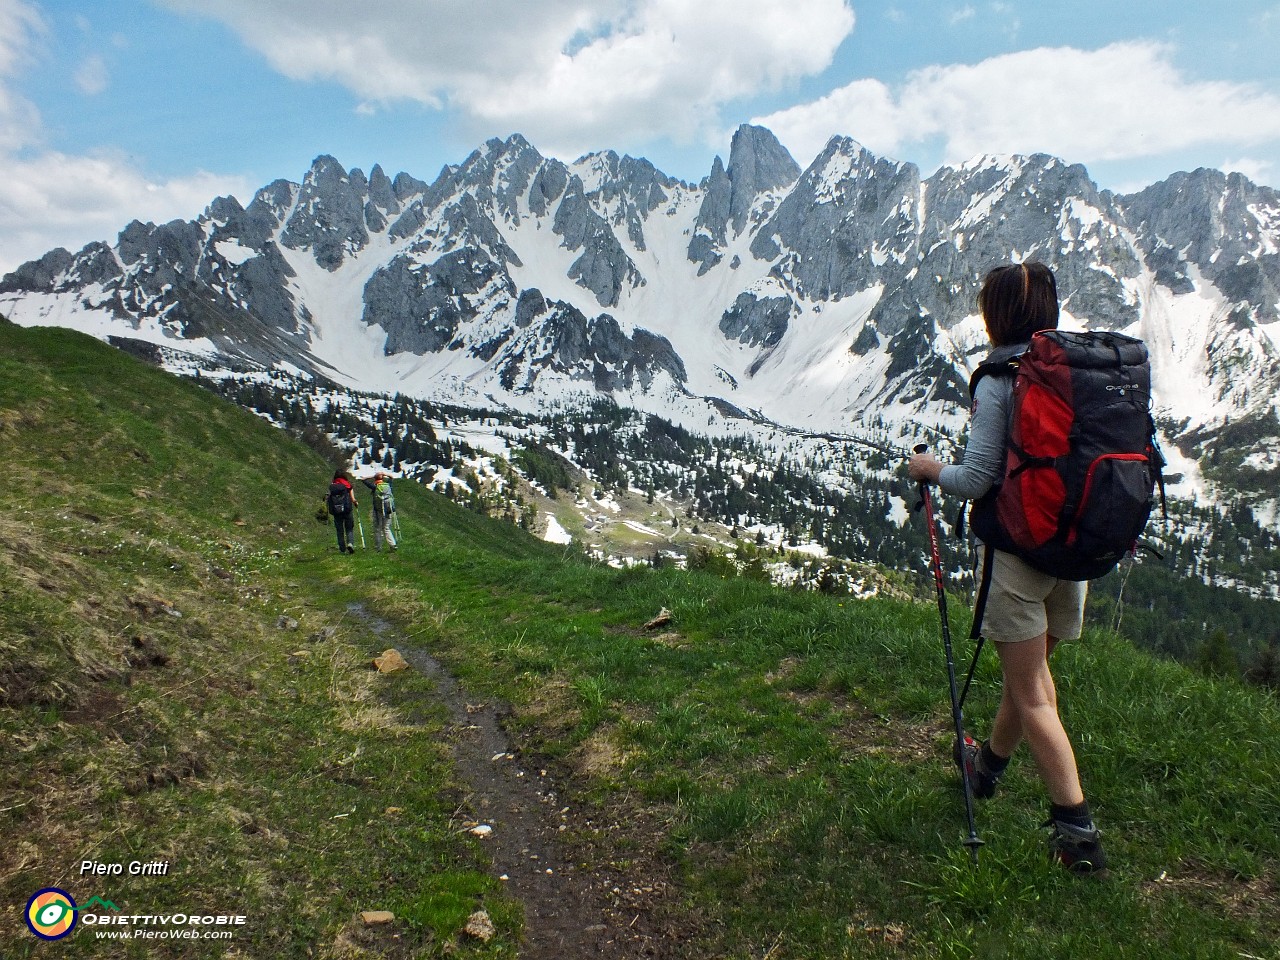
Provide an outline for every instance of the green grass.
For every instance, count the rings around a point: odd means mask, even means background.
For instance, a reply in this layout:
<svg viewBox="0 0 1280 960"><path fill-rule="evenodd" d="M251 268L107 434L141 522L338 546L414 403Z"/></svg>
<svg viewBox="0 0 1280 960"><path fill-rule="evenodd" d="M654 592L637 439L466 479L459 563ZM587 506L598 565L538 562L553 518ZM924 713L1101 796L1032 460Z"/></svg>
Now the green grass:
<svg viewBox="0 0 1280 960"><path fill-rule="evenodd" d="M506 701L520 746L556 766L587 810L625 811L633 829L591 838L611 865L657 859L669 867L695 938L679 948L688 957L1275 957L1280 935L1280 712L1274 699L1234 683L1205 679L1098 633L1056 655L1061 705L1115 869L1103 880L1076 879L1047 863L1039 824L1047 806L1027 756L1018 755L995 800L979 805L980 865L969 863L959 785L950 765L945 670L933 605L792 592L711 572L600 567L406 484L397 491L405 542L397 556L337 557L330 529L308 519L326 477L314 455L252 417L73 334L0 328L0 438L39 465L0 528L0 687L23 691L20 704L0 708L0 732L18 748L0 776L0 831L24 838L11 865L0 866L8 927L19 931L25 897L60 878L92 848L97 859L170 856L180 874L102 890L163 905L194 898L250 913L252 926L235 945L251 956L394 956L391 944L363 940L353 918L360 909L393 909L407 955L436 956L448 946L487 956L512 955L521 915L449 823L459 801L427 680L407 673L384 679L359 668L381 645L342 616L347 602L362 601L447 664L474 697ZM984 733L998 697L998 667L988 653L970 700L971 727ZM480 899L500 933L485 949L456 937L466 909ZM121 649L169 653L165 667L122 667ZM641 627L665 606L673 622L658 631ZM965 636L967 614L954 602L953 636ZM275 627L281 613L303 622L298 632ZM92 955L81 930L66 949ZM18 932L19 957L39 949Z"/></svg>
<svg viewBox="0 0 1280 960"><path fill-rule="evenodd" d="M36 956L45 947L25 930L22 907L37 889L59 885L82 901L98 894L132 912L243 913L249 920L228 943L96 941L85 926L53 948L70 956L377 956L394 948L417 955L513 956L523 921L494 881L477 888L486 864L460 837L453 820L461 795L443 739L445 715L431 704L431 683L408 672L384 678L367 668L376 644L347 617L340 586L350 567L326 552L331 531L309 519L328 476L320 459L253 416L66 330L27 332L0 323L0 434L11 453L8 506L0 518L0 783L0 830L7 839L0 865L0 937L6 957ZM422 891L453 884L486 903L500 928L486 947L459 938L454 913L421 908ZM80 876L81 860L107 863L166 861L167 876ZM399 919L386 934L370 934L356 917L372 909L391 909Z"/></svg>
<svg viewBox="0 0 1280 960"><path fill-rule="evenodd" d="M1236 684L1210 681L1097 633L1062 649L1057 659L1063 708L1116 869L1099 882L1071 878L1047 863L1040 829L1047 805L1026 756L1019 757L997 800L979 807L979 829L987 844L975 871L960 844L966 830L956 780L946 761L949 747L944 665L934 607L883 600L862 602L780 591L755 582L671 571L616 570L560 561L558 553L533 543L504 557L473 545L488 535L486 521L424 500L414 534L431 562L397 568L385 584L384 608L413 623L422 595L449 606L448 628L434 638L435 648L472 687L510 701L537 749L580 769L582 754L603 737L621 761L591 778L604 795L633 797L646 814L667 825L664 850L680 864L693 909L718 921L707 955L747 957L776 946L774 956L1138 956L1157 946L1167 956L1272 956L1279 931L1276 837L1280 718L1274 699ZM987 654L969 709L980 731L995 708L999 681L995 658ZM673 612L674 630L658 638L637 628L664 605ZM952 634L964 636L961 613Z"/></svg>
<svg viewBox="0 0 1280 960"><path fill-rule="evenodd" d="M644 577L643 600L627 608L629 576L591 570L550 589L579 608L609 605L636 624L661 603L673 609L690 646L680 651L580 623L577 630L521 623L522 662L505 669L500 650L504 625L481 610L460 610L452 624L477 623L457 644L456 666L483 661L488 684L517 703L534 702L546 680L564 677L580 697L580 722L549 747L567 756L597 729L607 728L629 761L613 774L617 791L636 790L651 804L667 804L673 845L699 907L725 920L727 932L714 950L738 956L780 934L789 956L875 955L880 946L848 934L851 916L904 930L913 955L972 956L983 942L1023 956L1069 956L1078 951L1073 925L1119 943L1164 942L1170 956L1267 955L1277 934L1275 837L1264 825L1276 822L1276 706L1262 696L1231 686L1214 686L1099 636L1061 656L1063 697L1096 808L1118 865L1111 880L1085 885L1048 867L1036 828L1045 806L1023 757L999 801L981 807L979 821L988 845L975 872L961 852L961 805L947 756L942 666L930 611L880 602L839 606L820 597L783 595L745 582L709 583L677 574ZM990 716L995 701L989 672L974 699L972 716ZM494 653L484 660L473 638L490 637ZM520 571L513 568L503 584L514 590ZM431 590L449 594L437 576Z"/></svg>

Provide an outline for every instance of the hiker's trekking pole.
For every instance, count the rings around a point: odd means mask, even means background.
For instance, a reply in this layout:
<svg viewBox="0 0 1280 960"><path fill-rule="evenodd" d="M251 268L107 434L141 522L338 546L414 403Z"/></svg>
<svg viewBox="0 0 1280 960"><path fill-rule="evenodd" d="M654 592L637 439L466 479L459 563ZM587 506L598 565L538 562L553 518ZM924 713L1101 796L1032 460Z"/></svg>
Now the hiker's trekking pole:
<svg viewBox="0 0 1280 960"><path fill-rule="evenodd" d="M963 758L963 746L965 737L961 705L958 690L954 658L947 613L943 571L939 551L938 538L931 494L928 483L920 480L919 489L921 499L917 509L922 507L924 511L941 624L956 742L955 755L959 757L965 808L969 834L965 844L969 849L974 863L978 863L978 851L983 842L977 835L975 824L972 787ZM914 453L924 453L927 449L926 445L920 444L914 447Z"/></svg>
<svg viewBox="0 0 1280 960"><path fill-rule="evenodd" d="M355 515L361 541L361 545L362 549L367 549L363 530L363 526L357 510Z"/></svg>
<svg viewBox="0 0 1280 960"><path fill-rule="evenodd" d="M984 636L979 634L976 639L976 643L971 663L959 699L959 705L962 711L966 701L980 658L985 640Z"/></svg>
<svg viewBox="0 0 1280 960"><path fill-rule="evenodd" d="M394 530L394 534L398 543L403 543L403 538L399 518L398 511L393 511L392 516L392 523Z"/></svg>

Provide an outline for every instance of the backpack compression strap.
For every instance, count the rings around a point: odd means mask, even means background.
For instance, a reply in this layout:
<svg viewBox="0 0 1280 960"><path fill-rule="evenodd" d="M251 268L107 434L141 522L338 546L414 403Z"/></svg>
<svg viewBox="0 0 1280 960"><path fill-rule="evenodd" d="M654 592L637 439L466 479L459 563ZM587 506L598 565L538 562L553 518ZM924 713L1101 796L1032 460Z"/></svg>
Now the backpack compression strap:
<svg viewBox="0 0 1280 960"><path fill-rule="evenodd" d="M991 585L994 562L993 557L995 549L984 545L984 556L978 590L975 598L974 615L969 639L978 640L982 639L982 623Z"/></svg>
<svg viewBox="0 0 1280 960"><path fill-rule="evenodd" d="M981 628L991 584L994 561L993 557L995 550L985 545L983 565L978 591L975 600L974 616L969 638L977 641L959 701L962 708L970 689L983 648L985 637L982 633Z"/></svg>

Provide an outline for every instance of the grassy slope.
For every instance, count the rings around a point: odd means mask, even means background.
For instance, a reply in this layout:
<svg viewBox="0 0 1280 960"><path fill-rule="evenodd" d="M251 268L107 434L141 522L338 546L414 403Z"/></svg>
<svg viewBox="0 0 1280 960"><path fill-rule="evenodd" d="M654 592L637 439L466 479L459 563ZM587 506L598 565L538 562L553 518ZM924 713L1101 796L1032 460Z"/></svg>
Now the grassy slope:
<svg viewBox="0 0 1280 960"><path fill-rule="evenodd" d="M429 706L425 681L404 673L391 681L366 668L372 642L348 617L342 585L356 559L327 554L333 532L310 519L328 475L315 454L243 411L69 331L24 331L0 322L0 436L9 454L6 507L0 517L0 828L0 955L33 956L43 947L24 930L21 907L42 886L63 886L82 902L98 894L131 911L242 913L250 919L231 944L97 943L83 928L54 948L73 956L355 956L362 947L440 952L482 893L503 934L479 955L512 955L520 911L502 899L451 822L460 798L440 739L445 715ZM82 862L169 861L167 877L80 877ZM407 921L383 943L352 918L368 909L391 909Z"/></svg>
<svg viewBox="0 0 1280 960"><path fill-rule="evenodd" d="M1272 956L1280 933L1280 709L1264 695L1196 677L1101 635L1062 651L1058 664L1062 705L1116 869L1103 881L1080 881L1046 865L1038 826L1045 805L1026 756L1019 756L997 799L979 807L982 866L968 865L958 784L949 767L945 683L934 608L882 600L854 602L695 573L597 568L418 490L400 490L407 545L396 558L336 557L326 529L309 520L324 465L259 421L71 333L0 328L0 437L12 452L12 507L0 521L0 683L20 703L0 709L0 734L17 748L0 778L0 833L22 839L0 868L2 940L35 888L62 883L90 892L73 872L80 859L172 858L176 876L95 887L136 904L196 903L250 914L242 956L353 955L356 910L384 906L409 919L408 944L364 943L372 953L438 953L473 892L482 892L503 933L487 952L509 952L520 922L448 827L456 799L438 742L441 722L411 675L384 682L357 668L372 651L343 617L344 603L358 598L404 626L480 695L506 698L524 743L577 775L585 799L635 809L633 836L613 839L615 863L650 845L675 864L701 937L689 956L1136 956L1205 957ZM981 668L970 711L982 732L997 696L994 658ZM664 605L674 618L661 632L640 627ZM302 621L298 632L276 628L281 613ZM81 930L71 949L90 950Z"/></svg>

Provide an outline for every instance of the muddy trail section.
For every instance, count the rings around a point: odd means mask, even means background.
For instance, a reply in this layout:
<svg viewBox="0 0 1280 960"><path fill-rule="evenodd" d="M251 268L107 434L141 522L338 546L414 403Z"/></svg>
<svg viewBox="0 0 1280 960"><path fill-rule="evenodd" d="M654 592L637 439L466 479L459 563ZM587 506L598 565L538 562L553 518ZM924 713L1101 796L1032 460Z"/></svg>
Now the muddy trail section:
<svg viewBox="0 0 1280 960"><path fill-rule="evenodd" d="M410 666L431 680L449 716L449 738L458 777L468 791L464 807L506 892L524 905L525 929L519 952L520 960L577 960L581 958L677 958L690 956L693 918L679 916L678 897L667 866L655 852L657 837L647 837L625 814L578 807L571 773L555 769L522 751L502 726L509 707L472 700L446 667L425 650L408 644L393 626L360 605L352 605L348 612L385 645L398 649ZM625 846L625 870L613 862L621 846Z"/></svg>

